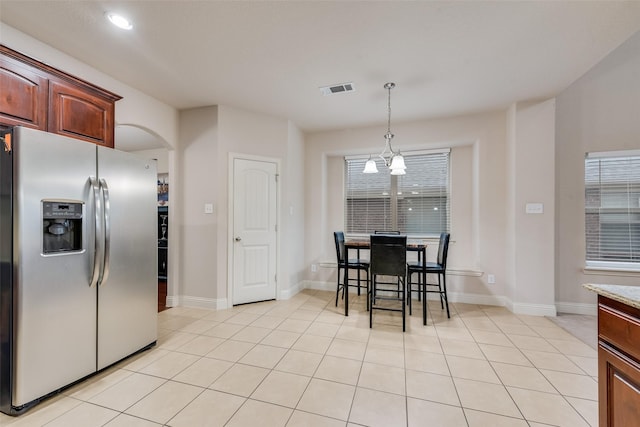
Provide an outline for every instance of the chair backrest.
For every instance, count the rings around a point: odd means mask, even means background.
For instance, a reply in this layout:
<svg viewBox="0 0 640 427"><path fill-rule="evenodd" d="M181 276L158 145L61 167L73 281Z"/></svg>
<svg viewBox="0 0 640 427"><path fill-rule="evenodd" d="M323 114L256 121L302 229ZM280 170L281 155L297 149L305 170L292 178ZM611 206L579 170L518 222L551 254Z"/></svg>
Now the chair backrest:
<svg viewBox="0 0 640 427"><path fill-rule="evenodd" d="M344 233L341 231L336 231L338 232L334 232L334 239L335 243L337 260L338 264L345 262L345 252L344 241L345 243Z"/></svg>
<svg viewBox="0 0 640 427"><path fill-rule="evenodd" d="M400 231L376 231L378 230L374 231L374 234L378 234L395 235L400 235Z"/></svg>
<svg viewBox="0 0 640 427"><path fill-rule="evenodd" d="M438 253L437 260L437 264L441 265L443 269L446 269L449 242L450 238L450 233L441 233L440 236Z"/></svg>
<svg viewBox="0 0 640 427"><path fill-rule="evenodd" d="M374 234L370 236L371 241L370 258L370 271L372 275L376 274L381 275L405 276L406 272L406 251L407 235L402 235Z"/></svg>

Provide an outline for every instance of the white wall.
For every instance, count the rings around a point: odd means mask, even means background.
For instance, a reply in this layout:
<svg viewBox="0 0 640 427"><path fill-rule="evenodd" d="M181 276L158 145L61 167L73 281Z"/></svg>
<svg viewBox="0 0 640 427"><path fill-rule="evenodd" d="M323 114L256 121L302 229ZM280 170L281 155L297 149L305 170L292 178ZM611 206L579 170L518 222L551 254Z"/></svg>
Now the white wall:
<svg viewBox="0 0 640 427"><path fill-rule="evenodd" d="M583 283L639 284L640 275L617 272L600 273L583 271L585 264L584 157L586 152L601 151L627 150L640 148L640 44L640 33L637 33L557 97L555 166L556 212L556 297L560 311L585 312L595 313L596 295L581 288Z"/></svg>
<svg viewBox="0 0 640 427"><path fill-rule="evenodd" d="M229 218L229 205L231 198L229 191L229 153L246 154L282 160L281 167L286 170L287 165L288 121L273 117L227 106L219 106L219 137L220 145L219 149L217 181L219 191L217 203L219 207L218 236L218 271L217 277L218 295L228 298L227 291L228 284L231 279L228 269L229 253L229 243L233 237L232 230L228 230ZM278 217L283 219L282 203L280 203ZM281 240L281 246L279 250L282 258L282 247L285 243ZM278 188L282 189L284 182L280 180ZM278 265L282 265L281 257ZM280 291L280 282L277 287ZM281 175L283 170L278 170ZM280 234L282 238L282 229Z"/></svg>
<svg viewBox="0 0 640 427"><path fill-rule="evenodd" d="M506 191L505 150L506 115L503 111L455 118L394 124L393 129L395 136L394 147L405 152L414 149L451 147L452 240L448 267L452 273L449 282L450 299L484 303L503 304L506 291L505 246ZM344 229L344 180L343 157L350 154L378 153L383 149L385 128L380 127L314 133L306 136L305 171L305 264L307 268L304 275L307 286L330 289L335 287L335 251L332 232ZM438 249L435 241L428 247L428 258L434 258ZM486 284L486 273L496 274L497 283L493 285ZM320 265L318 272L312 273L308 267L312 264Z"/></svg>
<svg viewBox="0 0 640 427"><path fill-rule="evenodd" d="M554 135L555 99L541 102L518 103L509 110L507 161L507 209L508 223L507 232L509 293L512 304L510 307L515 313L555 315L554 248L555 217L554 166L555 139ZM526 204L541 204L543 213L526 213Z"/></svg>
<svg viewBox="0 0 640 427"><path fill-rule="evenodd" d="M169 159L168 150L163 148L164 149L158 149L142 150L132 151L131 153L147 159L155 159L157 162L157 170L158 174L167 174L169 171Z"/></svg>
<svg viewBox="0 0 640 427"><path fill-rule="evenodd" d="M180 115L180 148L176 154L181 171L179 175L181 194L178 219L181 232L179 263L181 271L178 286L172 291L171 302L184 305L217 308L226 307L229 301L227 287L231 277L228 270L229 254L229 242L233 237L229 225L229 207L232 197L229 193L229 158L232 153L278 159L281 167L279 183L280 193L279 215L280 221L279 275L278 289L280 297L288 297L299 288L299 272L303 269L301 253L304 215L302 186L304 169L303 160L304 147L302 133L292 124L286 120L227 106L217 106L182 111ZM214 203L214 214L204 214L204 203Z"/></svg>
<svg viewBox="0 0 640 427"><path fill-rule="evenodd" d="M555 126L552 116L553 102L515 104L505 111L452 118L394 124L395 145L403 150L452 147L452 243L450 249L450 290L454 299L482 302L549 305L551 288L560 311L592 312L596 298L580 286L587 282L638 284L638 275L618 272L602 273L584 272L584 152L639 149L640 112L640 34L635 35L556 98ZM1 43L124 97L116 105L116 123L137 126L160 136L169 145L168 167L172 182L170 232L174 239L170 248L170 293L173 300L196 305L214 305L226 303L228 223L228 153L235 152L282 159L280 215L283 224L279 267L284 276L278 286L283 297L295 292L302 281L310 285L331 285L335 279L335 269L323 268L312 274L309 265L335 262L332 231L342 228L342 155L377 153L382 149L385 129L379 126L304 135L287 120L225 106L189 110L182 113L0 22ZM543 217L524 216L522 203L542 200L546 209ZM555 179L548 172L540 182L537 170L529 168L529 156L555 172ZM203 202L214 202L214 215L203 215ZM497 276L495 286L486 283L488 272ZM549 248L550 229L555 229L555 245ZM554 269L553 278L540 271ZM428 256L433 257L435 250L432 244Z"/></svg>
<svg viewBox="0 0 640 427"><path fill-rule="evenodd" d="M214 306L219 294L216 287L218 250L217 246L219 209L213 214L204 214L204 203L215 203L220 191L217 167L219 141L218 136L218 107L208 107L186 110L180 112L180 148L175 155L179 170L177 178L178 194L171 193L171 217L178 233L170 238L172 249L176 244L178 264L180 267L178 279L168 291L169 305Z"/></svg>
<svg viewBox="0 0 640 427"><path fill-rule="evenodd" d="M505 224L506 230L506 239L505 246L506 250L505 267L506 278L507 283L505 291L505 297L513 302L515 294L516 276L515 262L516 238L516 220L515 216L516 210L516 183L515 179L507 179L506 186L506 220ZM516 122L517 107L515 103L508 108L507 113L506 145L505 149L506 169L506 177L516 177Z"/></svg>
<svg viewBox="0 0 640 427"><path fill-rule="evenodd" d="M282 175L282 222L282 248L281 252L283 277L279 287L282 298L294 295L301 289L306 268L304 264L304 255L305 203L304 178L305 174L304 153L305 147L303 133L290 121L288 127L288 140L286 162Z"/></svg>

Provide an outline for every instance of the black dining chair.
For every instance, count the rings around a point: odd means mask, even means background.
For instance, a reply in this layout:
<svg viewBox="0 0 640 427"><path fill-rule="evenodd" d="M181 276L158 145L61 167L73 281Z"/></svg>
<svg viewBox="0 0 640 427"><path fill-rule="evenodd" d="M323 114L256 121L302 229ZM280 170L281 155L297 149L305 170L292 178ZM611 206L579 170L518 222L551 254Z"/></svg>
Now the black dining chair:
<svg viewBox="0 0 640 427"><path fill-rule="evenodd" d="M372 327L373 315L373 310L398 311L402 313L402 323L403 333L405 329L405 294L406 272L406 249L407 239L406 235L374 234L370 236L370 263L371 285L369 292L370 301L369 305L370 325L370 329ZM378 281L378 276L396 276L399 286L398 290L379 287L382 283ZM384 305L377 305L377 301L385 301L388 300L396 300L400 302L400 308L395 308Z"/></svg>
<svg viewBox="0 0 640 427"><path fill-rule="evenodd" d="M374 233L375 234L395 235L399 235L401 234L400 231L394 230L375 230ZM400 293L400 283L398 279L397 281L396 292Z"/></svg>
<svg viewBox="0 0 640 427"><path fill-rule="evenodd" d="M414 292L423 293L423 324L426 325L427 299L426 297L428 293L438 293L440 297L441 307L443 310L446 304L447 316L450 319L450 314L447 295L446 280L446 268L450 233L441 233L440 235L437 258L436 262L413 262L407 263L407 281L408 293L407 302L410 314L412 313L411 304L411 294ZM438 279L438 283L428 283L426 279L426 274L436 274ZM416 272L418 275L417 289L413 289L412 276ZM429 286L433 288L437 287L437 289L429 290Z"/></svg>
<svg viewBox="0 0 640 427"><path fill-rule="evenodd" d="M342 290L342 298L344 298L344 292L348 292L348 286L357 287L358 296L361 294L361 288L365 288L366 292L365 295L367 295L370 281L369 272L369 261L364 259L347 259L347 253L344 246L345 240L344 233L340 231L334 233L334 238L336 250L338 272L337 273L337 278L336 299L335 304L337 307L340 290ZM357 271L357 278L354 279L347 277L347 263L350 270L352 269ZM365 286L362 285L361 276L361 272L366 273ZM350 284L349 281L352 281L356 279L356 284ZM341 272L342 270L343 279L341 283Z"/></svg>

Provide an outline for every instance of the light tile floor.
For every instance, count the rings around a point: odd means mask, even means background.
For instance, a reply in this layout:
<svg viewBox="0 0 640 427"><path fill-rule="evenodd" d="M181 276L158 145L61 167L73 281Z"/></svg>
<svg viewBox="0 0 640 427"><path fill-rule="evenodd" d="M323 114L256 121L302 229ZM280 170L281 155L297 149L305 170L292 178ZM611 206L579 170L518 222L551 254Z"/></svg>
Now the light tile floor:
<svg viewBox="0 0 640 427"><path fill-rule="evenodd" d="M286 301L271 301L216 311L175 307L158 314L159 339L157 347L126 360L46 401L21 417L0 416L0 426L128 427L167 426L179 427L216 426L345 426L433 426L444 427L597 426L597 351L545 318L515 315L504 308L451 303L451 320L435 301L429 303L429 325L422 326L420 304L416 304L403 335L399 313L375 312L373 330L369 328L363 297L350 296L350 316L344 317L342 303L334 307L334 293L306 290Z"/></svg>

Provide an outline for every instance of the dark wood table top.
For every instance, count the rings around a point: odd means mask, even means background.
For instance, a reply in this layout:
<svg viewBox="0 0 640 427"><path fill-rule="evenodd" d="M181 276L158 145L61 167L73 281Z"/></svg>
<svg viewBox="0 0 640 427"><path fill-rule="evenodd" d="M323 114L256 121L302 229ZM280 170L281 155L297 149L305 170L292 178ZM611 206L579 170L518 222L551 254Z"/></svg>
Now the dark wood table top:
<svg viewBox="0 0 640 427"><path fill-rule="evenodd" d="M345 240L345 247L355 249L370 249L370 238L352 238ZM407 250L421 250L426 248L427 244L423 240L419 239L407 239Z"/></svg>

